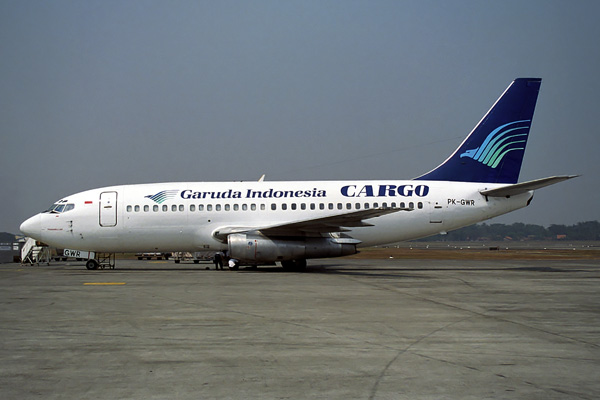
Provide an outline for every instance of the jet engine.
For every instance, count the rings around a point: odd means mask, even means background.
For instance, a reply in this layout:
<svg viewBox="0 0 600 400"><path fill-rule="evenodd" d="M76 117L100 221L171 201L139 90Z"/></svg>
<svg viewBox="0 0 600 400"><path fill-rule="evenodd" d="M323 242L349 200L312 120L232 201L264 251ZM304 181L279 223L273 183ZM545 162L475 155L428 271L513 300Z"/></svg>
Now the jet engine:
<svg viewBox="0 0 600 400"><path fill-rule="evenodd" d="M233 258L246 262L255 263L280 261L305 260L311 258L317 258L338 257L357 253L356 244L361 243L357 240L348 238L321 237L289 238L282 237L272 238L257 234L248 234L243 233L228 235L228 241L229 255Z"/></svg>

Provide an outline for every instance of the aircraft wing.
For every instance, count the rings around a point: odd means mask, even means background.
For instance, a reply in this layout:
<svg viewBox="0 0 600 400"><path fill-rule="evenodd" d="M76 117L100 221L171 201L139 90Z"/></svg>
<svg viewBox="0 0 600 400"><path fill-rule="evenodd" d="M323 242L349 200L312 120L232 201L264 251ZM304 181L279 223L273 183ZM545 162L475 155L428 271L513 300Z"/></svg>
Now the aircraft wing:
<svg viewBox="0 0 600 400"><path fill-rule="evenodd" d="M484 190L480 192L482 195L494 197L506 197L520 194L547 186L580 176L578 175L564 175L562 176L555 176L514 184L494 189Z"/></svg>
<svg viewBox="0 0 600 400"><path fill-rule="evenodd" d="M266 236L303 236L314 234L340 232L348 231L347 227L352 227L373 226L365 220L401 211L413 211L409 208L388 208L369 209L325 217L294 221L280 224L261 226L254 226L236 227L232 226L219 228L213 232L213 236L222 241L226 241L228 235L236 233L242 233L259 231Z"/></svg>

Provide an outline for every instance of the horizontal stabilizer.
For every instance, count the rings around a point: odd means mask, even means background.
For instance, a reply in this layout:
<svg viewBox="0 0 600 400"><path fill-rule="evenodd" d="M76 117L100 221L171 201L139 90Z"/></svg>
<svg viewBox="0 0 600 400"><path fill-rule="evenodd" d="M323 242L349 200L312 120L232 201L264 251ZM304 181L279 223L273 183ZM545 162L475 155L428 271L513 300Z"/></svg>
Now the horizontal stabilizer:
<svg viewBox="0 0 600 400"><path fill-rule="evenodd" d="M573 178L580 176L578 175L565 175L561 176L556 176L538 179L536 180L510 185L494 189L484 190L480 192L482 195L494 197L504 197L517 195L558 183Z"/></svg>

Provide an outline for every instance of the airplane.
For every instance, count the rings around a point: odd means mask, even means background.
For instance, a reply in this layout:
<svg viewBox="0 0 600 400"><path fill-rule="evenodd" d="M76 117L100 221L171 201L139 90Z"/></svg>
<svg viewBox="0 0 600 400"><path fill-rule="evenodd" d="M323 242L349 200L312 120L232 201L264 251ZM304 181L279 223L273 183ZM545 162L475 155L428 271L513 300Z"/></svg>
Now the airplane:
<svg viewBox="0 0 600 400"><path fill-rule="evenodd" d="M253 265L279 262L285 270L304 271L308 259L346 256L357 253L360 247L388 244L443 233L495 217L528 206L533 198L534 190L573 178L578 175L560 175L517 184L541 82L541 78L518 78L513 81L454 152L436 168L411 180L287 181L266 181L263 176L259 181L223 182L177 182L112 186L89 190L62 198L45 211L25 220L19 228L23 234L54 247L100 253L198 251L227 251L231 258ZM92 257L86 263L87 269L98 269L99 261Z"/></svg>

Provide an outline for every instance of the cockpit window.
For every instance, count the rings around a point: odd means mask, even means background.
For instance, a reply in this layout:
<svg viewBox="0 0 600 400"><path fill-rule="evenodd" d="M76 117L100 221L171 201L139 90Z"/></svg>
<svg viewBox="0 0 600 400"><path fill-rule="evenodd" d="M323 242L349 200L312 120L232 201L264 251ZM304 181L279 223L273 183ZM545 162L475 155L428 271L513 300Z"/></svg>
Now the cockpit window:
<svg viewBox="0 0 600 400"><path fill-rule="evenodd" d="M66 204L62 203L63 204L54 204L43 213L63 213L74 209L75 205L71 203Z"/></svg>

